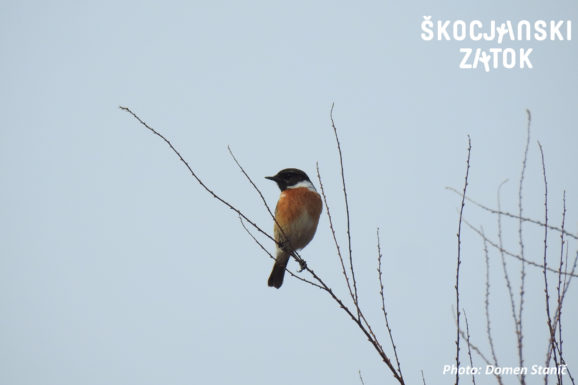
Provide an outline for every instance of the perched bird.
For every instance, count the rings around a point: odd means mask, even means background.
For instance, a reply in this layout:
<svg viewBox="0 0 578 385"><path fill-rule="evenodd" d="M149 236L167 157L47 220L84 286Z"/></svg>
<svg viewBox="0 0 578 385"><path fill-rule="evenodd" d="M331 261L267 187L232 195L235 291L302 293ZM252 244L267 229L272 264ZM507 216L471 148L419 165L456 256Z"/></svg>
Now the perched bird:
<svg viewBox="0 0 578 385"><path fill-rule="evenodd" d="M290 168L279 171L275 176L265 177L276 182L281 191L280 197L276 205L275 214L276 223L274 227L274 236L276 243L276 261L268 281L268 286L278 288L282 285L287 264L292 253L303 248L311 241L315 234L322 209L322 200L306 173L298 169Z"/></svg>

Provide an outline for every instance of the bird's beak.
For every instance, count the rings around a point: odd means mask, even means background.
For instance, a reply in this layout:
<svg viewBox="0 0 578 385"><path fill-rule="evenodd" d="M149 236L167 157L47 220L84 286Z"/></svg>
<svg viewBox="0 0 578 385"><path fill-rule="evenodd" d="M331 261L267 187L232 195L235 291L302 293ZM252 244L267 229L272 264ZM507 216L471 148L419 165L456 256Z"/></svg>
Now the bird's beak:
<svg viewBox="0 0 578 385"><path fill-rule="evenodd" d="M265 178L276 182L277 180L278 179L274 176L266 176Z"/></svg>

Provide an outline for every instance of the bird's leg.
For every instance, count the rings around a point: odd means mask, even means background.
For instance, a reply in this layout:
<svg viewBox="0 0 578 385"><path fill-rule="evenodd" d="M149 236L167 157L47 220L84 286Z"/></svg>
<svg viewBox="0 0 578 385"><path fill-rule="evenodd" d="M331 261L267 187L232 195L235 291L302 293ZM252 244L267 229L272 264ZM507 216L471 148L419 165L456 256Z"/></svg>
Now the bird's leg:
<svg viewBox="0 0 578 385"><path fill-rule="evenodd" d="M300 267L301 268L297 271L299 272L301 272L306 269L307 269L307 264L305 260L299 256L296 252L292 252L292 255L297 262L299 263Z"/></svg>
<svg viewBox="0 0 578 385"><path fill-rule="evenodd" d="M305 260L301 258L298 258L297 260L300 266L300 268L298 272L301 272L307 268L307 264Z"/></svg>
<svg viewBox="0 0 578 385"><path fill-rule="evenodd" d="M292 255L299 264L300 268L297 272L301 272L307 268L307 264L305 260L298 255L294 249L290 245L288 240L277 241L279 248Z"/></svg>
<svg viewBox="0 0 578 385"><path fill-rule="evenodd" d="M282 250L288 253L292 253L293 251L293 250L290 245L288 240L279 240L281 241L277 241L277 246Z"/></svg>

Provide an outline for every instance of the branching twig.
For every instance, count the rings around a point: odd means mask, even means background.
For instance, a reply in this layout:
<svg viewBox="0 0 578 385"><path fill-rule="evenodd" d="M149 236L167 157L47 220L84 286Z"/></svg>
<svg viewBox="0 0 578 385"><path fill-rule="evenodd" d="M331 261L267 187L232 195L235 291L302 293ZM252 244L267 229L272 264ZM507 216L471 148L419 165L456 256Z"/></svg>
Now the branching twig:
<svg viewBox="0 0 578 385"><path fill-rule="evenodd" d="M279 224L275 216L266 201L262 193L238 161L235 156L230 147L231 146L227 146L229 153L243 174L259 195L266 208L282 235L283 239L287 239L286 235L283 228ZM302 267L306 265L305 261L296 250L292 250L291 255L299 264ZM282 242L276 242L277 246L282 247ZM285 271L289 271L287 267ZM303 271L303 267L299 272Z"/></svg>
<svg viewBox="0 0 578 385"><path fill-rule="evenodd" d="M369 323L365 317L358 304L354 293L352 289L349 277L346 269L345 264L336 235L329 205L325 192L324 187L320 173L318 163L316 164L317 176L319 181L322 197L325 205L330 227L337 253L342 269L342 273L345 279L348 290L354 304L358 311L358 319L363 322L363 323L375 341L381 352L384 352L382 347L377 337L374 333Z"/></svg>
<svg viewBox="0 0 578 385"><path fill-rule="evenodd" d="M553 326L555 330L558 328L558 346L561 363L564 361L563 354L563 347L562 326L561 317L563 300L562 293L562 269L567 269L567 265L564 265L564 255L566 255L566 263L567 263L568 247L565 241L564 232L559 235L561 240L560 251L560 257L558 270L561 272L558 275L558 280L556 289L557 293L557 303ZM564 190L562 199L563 207L561 225L562 230L565 228L566 208L566 193ZM549 360L550 353L552 348L551 342L548 351L547 359ZM564 283L566 283L566 277L564 277ZM566 247L566 253L563 252Z"/></svg>
<svg viewBox="0 0 578 385"><path fill-rule="evenodd" d="M549 335L549 340L550 346L554 347L556 340L556 330L554 324L553 326L550 310L550 302L547 272L547 256L548 234L548 186L547 182L543 148L540 142L538 140L538 144L541 156L541 161L544 185L544 224L545 222L544 231L543 263L544 267L543 270L544 284L545 300L546 318ZM555 364L558 368L559 363L556 349L552 349ZM548 356L545 366L549 366L550 362L550 356ZM545 375L544 380L546 385L548 382L548 375ZM558 373L558 383L560 383L560 376Z"/></svg>
<svg viewBox="0 0 578 385"><path fill-rule="evenodd" d="M501 247L486 236L482 234L480 230L478 229L465 219L463 219L463 223L465 223L469 228L475 232L481 237L488 242L488 244L507 255L513 257L526 264L542 269L544 265L525 259L521 258L520 256ZM571 277L578 277L578 274L572 272L562 272L562 274ZM557 274L558 270L547 266L547 270Z"/></svg>
<svg viewBox="0 0 578 385"><path fill-rule="evenodd" d="M508 291L517 342L518 367L524 367L524 343L523 322L526 282L526 265L540 267L544 281L545 307L549 337L545 367L549 367L552 359L557 368L566 364L563 356L561 315L564 299L568 289L568 285L576 275L576 269L578 262L578 251L572 265L568 263L568 243L565 238L578 239L577 235L567 232L565 225L566 210L565 191L563 197L562 222L560 228L550 224L548 202L548 187L543 146L538 142L540 153L544 187L544 222L524 217L523 212L523 195L525 176L527 166L530 137L531 113L527 110L528 119L527 132L518 189L518 215L502 211L500 203L500 191L505 181L501 183L498 189L498 210L489 208L469 198L466 194L468 182L468 170L466 174L466 181L462 191L452 188L447 188L462 196L462 205L459 210L458 243L458 258L456 272L456 302L455 319L458 332L456 340L456 366L460 368L460 337L467 341L470 364L473 368L472 349L489 365L499 366L493 339L490 318L490 266L488 244L500 251L504 276ZM468 321L464 308L462 309L465 320L465 331L461 328L459 304L459 282L461 258L461 227L462 221L483 239L486 268L485 310L486 316L486 332L491 351L492 362L471 342ZM483 228L479 230L462 217L465 200L497 216L498 222L498 245L485 235ZM539 226L544 230L542 264L527 259L523 228L525 223L531 223ZM518 219L518 243L520 248L519 255L505 249L502 237L502 216ZM505 255L511 256L521 261L520 270L519 302L517 307L508 271ZM560 233L560 256L557 269L548 265L548 234L551 230ZM557 305L555 313L551 311L549 272L557 273ZM520 384L525 384L525 374L523 370L518 377ZM557 385L563 385L563 375L557 372ZM574 379L566 365L566 373L574 385ZM502 384L501 375L494 373L498 383ZM468 151L467 170L470 164L470 144ZM459 382L459 370L456 374L455 384ZM546 374L544 380L546 385L550 375ZM475 376L471 379L475 384Z"/></svg>
<svg viewBox="0 0 578 385"><path fill-rule="evenodd" d="M242 217L239 216L240 221L242 226L249 235L257 245L259 245L262 250L272 259L274 260L276 259L257 239L250 231L246 226ZM288 269L285 270L292 276L302 281L321 289L323 289L323 287L317 284L299 276Z"/></svg>
<svg viewBox="0 0 578 385"><path fill-rule="evenodd" d="M496 209L493 209L467 196L466 195L466 200L471 203L480 208L492 214L501 215L514 219L520 220L524 222L535 224L542 227L547 225L546 224L538 220L533 219L521 216L505 211L500 210L500 208ZM548 229L559 232L561 232L566 236L568 236L574 239L578 240L578 235L571 233L566 230L556 226L549 224L547 224ZM461 192L454 188L450 186L446 186L445 188L461 196ZM500 184L500 188L508 180L507 179Z"/></svg>
<svg viewBox="0 0 578 385"><path fill-rule="evenodd" d="M254 222L238 209L222 198L212 190L199 178L179 152L167 138L151 127L138 116L133 111L127 107L120 106L119 108L129 113L141 124L164 141L179 158L182 163L186 166L190 173L201 186L206 191L216 199L235 212L247 222L260 232L270 239L275 241L273 237L263 230Z"/></svg>
<svg viewBox="0 0 578 385"><path fill-rule="evenodd" d="M561 296L560 297L558 307L557 306L554 322L555 325L560 322L561 322L561 318L562 306L572 278L578 276L573 272L575 272L578 264L578 250L575 255L573 264L570 273L567 273L568 280L565 283L562 288Z"/></svg>
<svg viewBox="0 0 578 385"><path fill-rule="evenodd" d="M466 333L466 332L459 328L459 332L462 337L466 342L467 343L469 348L477 354L486 364L487 365L492 365L492 363L481 350L481 349L470 340L468 340ZM502 384L501 376L493 372L492 374L495 376L499 384ZM455 322L455 318L454 316L454 320Z"/></svg>
<svg viewBox="0 0 578 385"><path fill-rule="evenodd" d="M385 353L375 335L359 309L357 298L357 294L354 295L356 299L355 304L357 312L357 316L353 313L323 280L309 267L305 265L302 269L308 272L316 283L307 280L303 280L325 291L351 319L359 328L378 353L391 372L393 376L400 384L405 385L404 380L397 372L390 359ZM127 107L119 107L129 113L150 131L161 138L179 158L181 162L185 165L191 174L200 185L212 196L237 214L241 219L242 226L247 230L243 222L247 222L264 235L275 242L274 238L262 229L254 222L238 209L222 198L212 190L199 178L186 161L168 139L151 127ZM339 143L335 126L333 125L337 142ZM257 242L261 248L265 250L264 246ZM338 144L341 161L341 150ZM252 238L256 240L254 236L249 232ZM351 263L352 275L353 273L353 266ZM251 181L251 182L256 189L255 184ZM267 252L271 258L273 256ZM346 200L347 204L347 197L345 192ZM348 227L348 236L349 234L349 225ZM245 176L249 176L244 172ZM294 255L298 259L299 257Z"/></svg>
<svg viewBox="0 0 578 385"><path fill-rule="evenodd" d="M487 364L485 365L492 365L492 363L488 357L483 353L479 347L470 340L469 343L467 337L465 330L464 332L460 327L459 332L461 336L475 353ZM455 314L454 316L454 323L455 321ZM453 310L453 305L452 308Z"/></svg>

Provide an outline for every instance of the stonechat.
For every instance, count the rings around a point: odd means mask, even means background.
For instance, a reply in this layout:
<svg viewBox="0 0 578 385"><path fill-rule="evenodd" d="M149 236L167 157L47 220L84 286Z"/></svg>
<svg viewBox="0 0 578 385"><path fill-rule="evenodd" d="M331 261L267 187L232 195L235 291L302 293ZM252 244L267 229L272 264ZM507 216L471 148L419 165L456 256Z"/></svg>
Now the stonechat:
<svg viewBox="0 0 578 385"><path fill-rule="evenodd" d="M287 264L292 253L305 247L313 238L317 228L322 208L322 200L306 173L298 169L290 168L279 171L275 176L265 177L276 182L281 192L275 211L274 238L276 242L276 260L268 281L268 286L278 288L282 286Z"/></svg>

